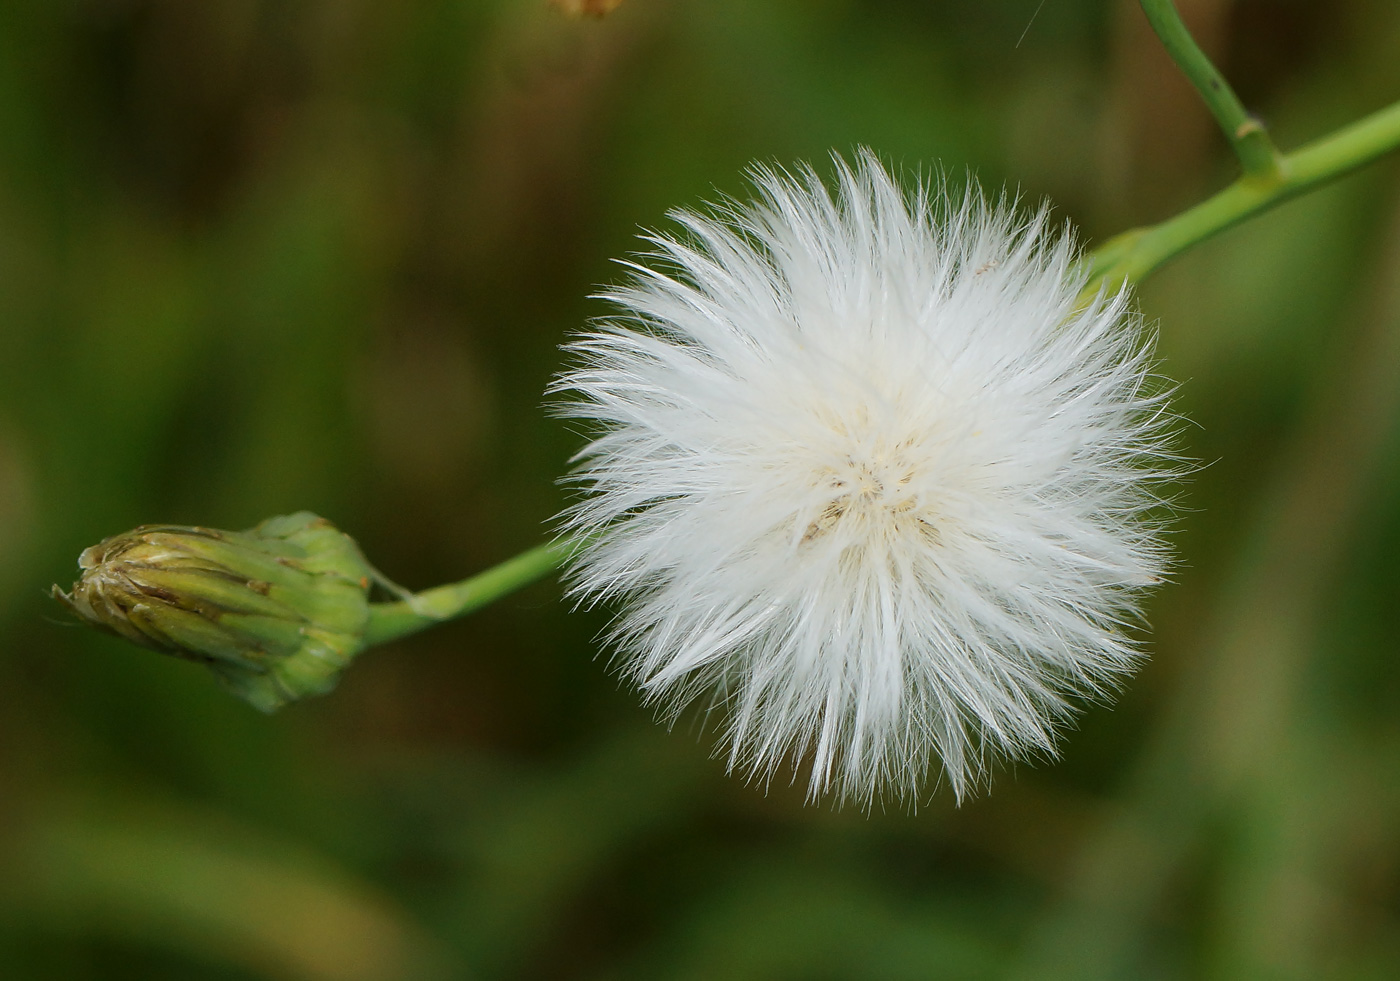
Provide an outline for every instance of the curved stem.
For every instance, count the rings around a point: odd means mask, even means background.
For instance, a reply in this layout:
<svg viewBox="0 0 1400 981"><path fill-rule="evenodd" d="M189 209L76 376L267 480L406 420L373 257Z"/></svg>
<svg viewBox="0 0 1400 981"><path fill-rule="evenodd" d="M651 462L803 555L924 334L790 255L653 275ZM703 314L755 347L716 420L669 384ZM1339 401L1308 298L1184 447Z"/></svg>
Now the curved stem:
<svg viewBox="0 0 1400 981"><path fill-rule="evenodd" d="M558 568L583 545L584 539L561 539L533 548L463 581L437 587L412 595L403 601L370 605L370 619L363 638L367 647L410 635L440 623L475 611L539 579Z"/></svg>
<svg viewBox="0 0 1400 981"><path fill-rule="evenodd" d="M1269 180L1278 174L1281 157L1262 123L1248 112L1223 76L1193 39L1171 0L1140 0L1140 4L1149 22L1173 60L1179 66L1201 95L1239 158L1247 176Z"/></svg>
<svg viewBox="0 0 1400 981"><path fill-rule="evenodd" d="M1249 174L1205 201L1160 224L1134 229L1114 237L1088 256L1092 275L1082 294L1089 298L1106 286L1110 291L1124 282L1138 282L1172 257L1222 230L1316 186L1336 178L1400 146L1400 106L1400 101L1276 161L1272 174L1265 177ZM399 602L372 605L365 637L366 646L387 642L474 611L554 571L586 544L586 539L574 537L538 546L468 579L415 594ZM1145 10L1154 0L1142 0Z"/></svg>
<svg viewBox="0 0 1400 981"><path fill-rule="evenodd" d="M1278 175L1268 180L1246 176L1201 203L1157 225L1133 229L1112 238L1090 255L1092 275L1085 294L1093 294L1103 285L1112 290L1124 281L1137 282L1184 250L1241 221L1363 165L1400 146L1400 101L1281 158Z"/></svg>

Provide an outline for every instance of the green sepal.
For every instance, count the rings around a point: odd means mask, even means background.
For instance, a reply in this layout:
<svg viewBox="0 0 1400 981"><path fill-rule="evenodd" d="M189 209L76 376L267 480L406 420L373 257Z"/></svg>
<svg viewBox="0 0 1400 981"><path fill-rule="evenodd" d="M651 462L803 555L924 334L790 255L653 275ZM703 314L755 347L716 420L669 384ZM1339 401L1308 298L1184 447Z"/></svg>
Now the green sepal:
<svg viewBox="0 0 1400 981"><path fill-rule="evenodd" d="M228 630L218 622L198 613L162 604L137 603L126 612L127 618L141 629L157 649L199 661L219 660L257 670L268 653L261 647L250 643L248 636Z"/></svg>
<svg viewBox="0 0 1400 981"><path fill-rule="evenodd" d="M269 584L211 569L152 568L143 569L140 577L143 588L160 591L160 595L168 596L170 602L195 611L207 611L212 617L227 612L276 617L298 622L308 619L295 605L296 591L279 588L279 597L273 598Z"/></svg>

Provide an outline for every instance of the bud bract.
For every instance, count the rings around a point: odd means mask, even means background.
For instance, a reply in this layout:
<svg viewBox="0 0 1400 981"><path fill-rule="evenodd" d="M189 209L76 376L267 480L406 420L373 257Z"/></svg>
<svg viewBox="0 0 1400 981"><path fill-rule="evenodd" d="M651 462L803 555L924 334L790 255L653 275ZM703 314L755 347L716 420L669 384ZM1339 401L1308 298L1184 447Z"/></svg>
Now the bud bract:
<svg viewBox="0 0 1400 981"><path fill-rule="evenodd" d="M52 593L87 623L146 647L206 664L230 691L268 713L289 702L331 690L348 663L364 648L370 585L378 577L353 540L324 519L308 512L270 518L244 533L173 525L146 525L86 549L78 560L83 573L68 594L55 586Z"/></svg>

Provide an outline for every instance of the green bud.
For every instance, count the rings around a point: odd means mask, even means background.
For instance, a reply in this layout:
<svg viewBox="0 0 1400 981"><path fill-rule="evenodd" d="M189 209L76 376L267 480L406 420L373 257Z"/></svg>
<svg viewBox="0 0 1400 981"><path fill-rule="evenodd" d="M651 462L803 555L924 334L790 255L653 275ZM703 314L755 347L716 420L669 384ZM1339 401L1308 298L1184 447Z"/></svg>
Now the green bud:
<svg viewBox="0 0 1400 981"><path fill-rule="evenodd" d="M349 662L364 648L371 582L381 581L352 539L315 514L302 512L268 519L245 533L172 525L146 525L84 550L78 561L83 574L69 594L54 586L52 594L89 624L149 648L206 664L230 691L268 713L289 702L330 691Z"/></svg>

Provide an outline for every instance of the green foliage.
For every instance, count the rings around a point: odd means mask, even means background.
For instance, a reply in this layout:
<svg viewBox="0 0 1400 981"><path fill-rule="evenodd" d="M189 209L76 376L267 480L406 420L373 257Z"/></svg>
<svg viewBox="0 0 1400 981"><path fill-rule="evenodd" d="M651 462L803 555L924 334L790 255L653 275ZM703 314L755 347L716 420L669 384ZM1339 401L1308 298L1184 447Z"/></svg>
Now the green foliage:
<svg viewBox="0 0 1400 981"><path fill-rule="evenodd" d="M1400 227L1393 160L1254 221L1177 260L1142 290L1143 309L1160 323L1163 372L1181 381L1188 452L1210 464L1183 492L1179 572L1151 610L1154 659L1115 706L1089 705L1060 762L1003 771L989 796L959 808L939 793L912 814L806 809L793 787L747 788L724 776L698 717L665 731L610 676L594 639L604 614L570 613L549 584L362 658L333 696L266 718L226 697L201 670L68 626L42 588L73 579L78 551L106 536L153 521L235 528L306 507L331 518L392 578L414 589L463 577L536 544L566 495L555 481L579 440L538 408L565 333L601 309L584 298L667 208L742 190L747 161L811 159L866 143L900 165L1009 183L1031 201L1047 194L1095 239L1166 217L1233 179L1230 151L1128 4L1048 2L1017 47L1034 0L629 0L604 21L566 21L541 0L79 0L0 3L0 621L0 975L37 981L484 978L1387 978L1400 974L1400 678L1394 665L1400 537ZM1400 13L1390 1L1192 3L1227 76L1288 148L1396 99Z"/></svg>

